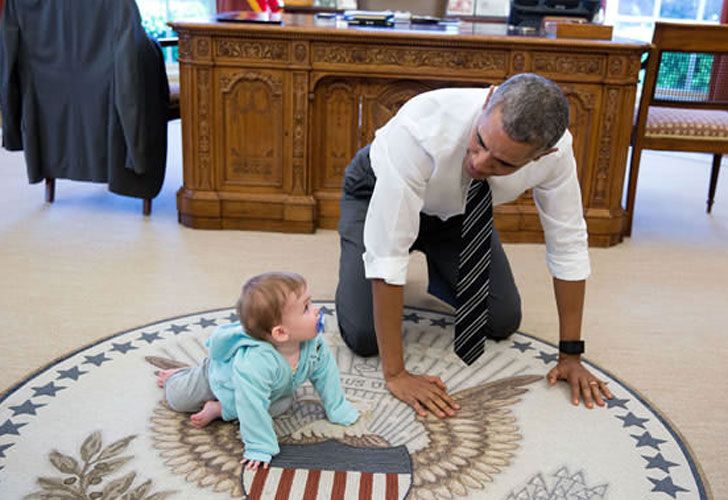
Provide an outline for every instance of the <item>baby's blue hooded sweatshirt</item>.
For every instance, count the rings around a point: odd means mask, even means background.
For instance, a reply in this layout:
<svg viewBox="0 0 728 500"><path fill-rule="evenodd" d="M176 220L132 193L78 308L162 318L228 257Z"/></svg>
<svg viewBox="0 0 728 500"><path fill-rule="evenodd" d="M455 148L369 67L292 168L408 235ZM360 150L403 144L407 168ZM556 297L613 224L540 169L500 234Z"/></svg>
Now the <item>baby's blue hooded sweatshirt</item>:
<svg viewBox="0 0 728 500"><path fill-rule="evenodd" d="M321 399L328 419L335 424L350 425L359 418L359 411L346 400L340 381L339 372L329 348L320 333L313 339L301 343L301 351L297 369L293 372L289 363L270 343L256 339L246 334L239 321L219 327L206 342L210 359L208 372L211 389L222 405L222 418L227 421L238 419L240 424L240 433L245 446L244 457L249 460L267 462L280 451L271 416L268 411L271 403L281 398L289 396L306 380L310 380Z"/></svg>

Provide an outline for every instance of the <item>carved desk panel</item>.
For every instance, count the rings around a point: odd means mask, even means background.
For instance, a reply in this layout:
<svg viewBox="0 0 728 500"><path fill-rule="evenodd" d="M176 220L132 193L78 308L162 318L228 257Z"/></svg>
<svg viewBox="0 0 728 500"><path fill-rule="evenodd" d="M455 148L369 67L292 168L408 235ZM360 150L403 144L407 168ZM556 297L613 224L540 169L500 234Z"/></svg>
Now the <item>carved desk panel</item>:
<svg viewBox="0 0 728 500"><path fill-rule="evenodd" d="M639 64L645 44L505 36L503 26L461 23L458 27L433 32L404 29L358 29L342 27L304 15L292 15L281 26L206 22L179 22L172 25L179 34L184 180L177 196L180 223L194 228L227 228L303 232L336 227L343 170L358 149L370 142L374 134L409 98L424 91L447 86L483 86L495 84L516 73L530 71L551 78L561 86L570 102L572 133L591 245L608 247L621 241L624 216L621 200ZM533 242L543 241L539 219L529 192L514 202L496 208L496 224L504 241Z"/></svg>

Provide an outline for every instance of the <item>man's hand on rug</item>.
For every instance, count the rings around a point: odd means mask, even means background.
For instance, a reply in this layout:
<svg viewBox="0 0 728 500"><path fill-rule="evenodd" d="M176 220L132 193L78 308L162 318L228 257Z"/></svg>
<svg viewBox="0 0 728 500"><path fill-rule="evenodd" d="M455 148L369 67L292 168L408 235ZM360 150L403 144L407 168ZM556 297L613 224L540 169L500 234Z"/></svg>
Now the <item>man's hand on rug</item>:
<svg viewBox="0 0 728 500"><path fill-rule="evenodd" d="M253 470L253 471L257 470L260 465L264 465L262 466L266 469L268 469L270 463L266 462L259 461L253 460L249 460L245 458L241 460L241 464L242 464L249 470Z"/></svg>
<svg viewBox="0 0 728 500"><path fill-rule="evenodd" d="M420 417L425 417L428 410L440 418L448 416L453 416L460 407L448 394L444 383L438 376L412 374L405 369L398 374L387 378L386 387L394 396L412 407Z"/></svg>
<svg viewBox="0 0 728 500"><path fill-rule="evenodd" d="M548 384L553 385L559 380L565 380L571 385L571 397L573 405L578 405L582 398L584 402L584 405L588 408L592 409L595 401L598 406L605 406L604 398L609 399L613 397L607 386L607 382L598 379L583 366L579 358L574 356L562 355L559 359L557 365L547 373Z"/></svg>

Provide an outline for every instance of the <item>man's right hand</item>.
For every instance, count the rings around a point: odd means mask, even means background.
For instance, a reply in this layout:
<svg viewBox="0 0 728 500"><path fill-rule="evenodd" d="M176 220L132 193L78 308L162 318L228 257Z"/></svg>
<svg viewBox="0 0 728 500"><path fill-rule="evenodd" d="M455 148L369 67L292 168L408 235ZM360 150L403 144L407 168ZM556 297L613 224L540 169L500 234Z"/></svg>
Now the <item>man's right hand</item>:
<svg viewBox="0 0 728 500"><path fill-rule="evenodd" d="M428 410L440 418L454 415L459 406L447 393L446 386L438 376L416 375L407 371L404 366L402 334L401 332L404 296L402 285L391 285L380 279L372 279L372 286L374 322L382 368L387 388L394 396L412 407L420 416L425 417Z"/></svg>
<svg viewBox="0 0 728 500"><path fill-rule="evenodd" d="M460 407L448 394L444 382L437 376L413 374L403 369L400 373L386 378L386 387L394 396L412 407L421 417L425 417L428 409L439 418L453 416Z"/></svg>

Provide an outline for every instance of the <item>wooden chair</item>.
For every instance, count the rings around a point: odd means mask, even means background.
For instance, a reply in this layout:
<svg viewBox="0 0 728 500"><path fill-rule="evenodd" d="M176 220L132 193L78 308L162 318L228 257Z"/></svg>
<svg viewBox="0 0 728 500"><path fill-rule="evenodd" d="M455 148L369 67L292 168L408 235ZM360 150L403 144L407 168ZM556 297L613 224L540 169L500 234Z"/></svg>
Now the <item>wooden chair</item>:
<svg viewBox="0 0 728 500"><path fill-rule="evenodd" d="M707 213L711 212L713 204L722 155L728 153L728 25L699 25L656 22L655 28L645 76L641 99L633 131L631 160L627 194L625 235L631 235L637 181L642 149L713 153L713 160L708 192Z"/></svg>

